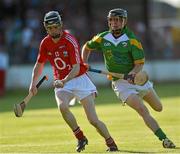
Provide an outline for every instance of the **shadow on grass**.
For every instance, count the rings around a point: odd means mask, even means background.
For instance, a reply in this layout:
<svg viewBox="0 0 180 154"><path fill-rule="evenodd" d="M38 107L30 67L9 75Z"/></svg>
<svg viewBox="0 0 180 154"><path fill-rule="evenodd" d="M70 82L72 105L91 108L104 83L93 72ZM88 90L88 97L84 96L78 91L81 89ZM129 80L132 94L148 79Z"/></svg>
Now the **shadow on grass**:
<svg viewBox="0 0 180 154"><path fill-rule="evenodd" d="M120 153L124 153L122 154L127 153L125 154L129 153L132 154L130 153L139 154L158 154L169 153L173 154L171 153L177 153L172 151L167 150L169 151L164 151L152 152L146 151L148 152L144 151L145 152L140 151L128 150L118 150L120 151L113 152L111 152L115 154ZM81 153L85 154L83 153L92 154L106 154L109 152L86 152L84 151ZM42 152L45 154L66 154L63 152ZM31 152L31 154L39 154L39 152ZM69 152L67 153L74 154L78 154L74 152ZM20 152L17 154L26 154L24 152Z"/></svg>
<svg viewBox="0 0 180 154"><path fill-rule="evenodd" d="M48 89L40 89L37 95L32 98L27 107L29 109L38 109L53 108L57 108L56 102L55 100L53 87ZM17 90L11 90L7 91L5 96L0 98L0 112L2 112L13 111L13 105L19 103L27 96L28 92L28 90L19 89ZM156 84L154 87L161 99L162 98L179 97L180 95L180 83L173 83L169 84L165 83L167 84ZM107 87L97 87L98 89L98 96L95 101L96 103L96 105L106 105L115 103L119 103L119 101L110 86ZM75 106L80 106L77 102L77 105Z"/></svg>
<svg viewBox="0 0 180 154"><path fill-rule="evenodd" d="M168 153L172 153L170 152L174 153L171 151L172 152L168 151L164 151L160 152L161 151L155 152L145 152L139 151L135 151L131 150L133 151L127 150L120 150L120 152L128 153L141 154L155 154Z"/></svg>
<svg viewBox="0 0 180 154"><path fill-rule="evenodd" d="M150 152L146 151L148 152L144 151L145 152L140 151L128 150L120 150L116 152L113 152L114 154L119 153L126 153L127 154L127 153L142 154L158 154L169 153L173 153L173 149L172 151L167 150L169 151L162 151L154 152ZM83 151L82 153L93 154L93 153L98 154L105 154L108 152L87 152ZM46 152L42 152L45 154L64 154L64 152L50 152L52 153ZM34 154L40 153L38 152L30 152ZM72 152L68 152L68 153L75 154L77 153ZM23 154L25 153L21 153L21 152L18 154Z"/></svg>

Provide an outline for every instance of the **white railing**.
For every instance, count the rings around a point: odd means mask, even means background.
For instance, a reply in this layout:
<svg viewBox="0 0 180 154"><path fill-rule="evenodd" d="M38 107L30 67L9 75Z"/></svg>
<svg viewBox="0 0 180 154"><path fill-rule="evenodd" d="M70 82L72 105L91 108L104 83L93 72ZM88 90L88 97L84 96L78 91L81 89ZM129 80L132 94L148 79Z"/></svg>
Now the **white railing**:
<svg viewBox="0 0 180 154"><path fill-rule="evenodd" d="M171 81L180 81L180 60L175 60L177 61L147 61L144 67L144 69L148 72L150 79L151 80L160 82ZM25 66L11 66L8 70L7 68L6 77L6 87L10 89L11 88L26 88L28 87L31 80L31 74L33 67L33 65L29 65ZM111 82L107 80L106 76L100 74L90 73L89 74L89 75L93 82L97 85L105 85L110 83ZM49 77L49 81L44 84L43 83L43 87L47 87L52 86L53 80L53 76L51 66L47 65L44 70L43 73L43 74L47 74ZM104 69L104 65L101 63L92 63L91 66L95 68L102 69Z"/></svg>

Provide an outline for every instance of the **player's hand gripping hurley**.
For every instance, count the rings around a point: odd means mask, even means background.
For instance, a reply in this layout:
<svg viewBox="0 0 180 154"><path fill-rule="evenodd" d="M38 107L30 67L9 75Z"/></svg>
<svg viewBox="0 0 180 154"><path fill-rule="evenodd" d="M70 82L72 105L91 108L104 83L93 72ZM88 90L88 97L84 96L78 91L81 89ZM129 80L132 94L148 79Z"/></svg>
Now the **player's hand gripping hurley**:
<svg viewBox="0 0 180 154"><path fill-rule="evenodd" d="M135 75L131 75L125 74L115 73L102 70L100 70L89 67L88 71L102 74L107 75L108 75L121 79L128 80L128 79L132 80L134 84L142 86L143 85L148 81L148 76L146 72L145 71L141 71L139 72Z"/></svg>
<svg viewBox="0 0 180 154"><path fill-rule="evenodd" d="M14 112L17 118L18 117L22 117L24 110L28 102L29 102L33 95L30 91L29 93L24 99L21 103L15 104L14 105ZM39 82L37 83L36 87L39 88L42 83L46 80L48 80L48 77L47 76L43 76Z"/></svg>

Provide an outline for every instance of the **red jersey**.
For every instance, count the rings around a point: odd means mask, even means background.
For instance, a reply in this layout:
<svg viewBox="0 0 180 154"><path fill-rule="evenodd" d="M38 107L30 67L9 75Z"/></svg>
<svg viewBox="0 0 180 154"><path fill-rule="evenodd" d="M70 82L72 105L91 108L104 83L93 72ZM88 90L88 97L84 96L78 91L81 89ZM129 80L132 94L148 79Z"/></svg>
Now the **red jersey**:
<svg viewBox="0 0 180 154"><path fill-rule="evenodd" d="M72 69L72 65L76 64L80 64L80 71L78 75L76 76L79 76L87 72L87 68L85 64L84 64L80 55L80 48L78 43L76 39L70 34L64 31L63 30L63 34L60 39L57 43L54 43L51 37L52 36L47 35L41 42L40 45L39 52L37 60L39 63L43 63L47 61L45 60L48 60L52 66L54 74L54 79L64 79L69 73Z"/></svg>

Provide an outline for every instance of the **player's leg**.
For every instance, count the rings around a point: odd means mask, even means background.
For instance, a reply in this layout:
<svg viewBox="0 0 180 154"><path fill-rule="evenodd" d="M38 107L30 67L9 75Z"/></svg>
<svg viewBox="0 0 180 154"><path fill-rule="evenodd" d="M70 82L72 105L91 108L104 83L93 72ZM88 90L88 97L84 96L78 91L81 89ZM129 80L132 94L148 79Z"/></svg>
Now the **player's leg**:
<svg viewBox="0 0 180 154"><path fill-rule="evenodd" d="M71 111L69 109L69 103L73 96L74 95L65 91L59 91L61 92L57 92L56 95L56 99L58 106L59 109L64 119L71 129L73 129L73 130L77 128L77 123L75 118Z"/></svg>
<svg viewBox="0 0 180 154"><path fill-rule="evenodd" d="M57 94L55 95L58 106L63 117L63 118L72 130L74 134L78 141L77 150L76 148L77 152L81 152L84 148L87 143L88 145L88 142L86 138L83 133L83 132L78 125L76 120L74 116L70 110L69 109L69 102L74 96L74 95L68 92L64 91L60 91L55 93Z"/></svg>
<svg viewBox="0 0 180 154"><path fill-rule="evenodd" d="M138 95L134 94L133 94L129 96L126 101L126 104L138 112L138 113L143 119L146 125L154 132L159 128L159 126L155 119L151 116L147 108L143 103L141 99Z"/></svg>
<svg viewBox="0 0 180 154"><path fill-rule="evenodd" d="M155 111L161 112L163 108L162 105L162 104L159 97L158 96L153 88L151 88L143 98Z"/></svg>
<svg viewBox="0 0 180 154"><path fill-rule="evenodd" d="M122 102L126 102L130 107L136 110L143 119L145 123L154 133L162 142L163 140L163 146L167 148L174 148L175 146L168 138L167 140L165 133L162 131L157 122L150 114L148 110L144 104L143 103L141 98L144 98L150 105L153 109L157 111L161 111L162 110L162 106L158 96L157 95L153 89L153 84L152 86L151 82L147 82L144 86L139 86L133 85L121 80L117 80L117 81L112 82L112 87L118 98L121 99ZM170 144L164 144L164 142L168 143Z"/></svg>
<svg viewBox="0 0 180 154"><path fill-rule="evenodd" d="M163 141L163 147L168 148L175 148L175 146L173 142L166 137L166 135L159 126L157 122L150 114L147 108L143 103L141 99L140 99L138 95L134 94L133 94L131 95L130 95L126 101L127 105L128 105L132 108L136 110L143 119L145 123L154 133L159 139L159 140Z"/></svg>
<svg viewBox="0 0 180 154"><path fill-rule="evenodd" d="M162 105L160 99L156 93L154 89L151 89L143 98L153 109L160 112L161 110L162 112ZM166 148L175 148L175 144L170 140L166 137L165 133L163 132L161 128L159 128L154 132L155 134L159 139L159 140L163 141L163 147Z"/></svg>
<svg viewBox="0 0 180 154"><path fill-rule="evenodd" d="M94 102L94 98L93 94L90 95L81 100L81 104L82 104L86 114L87 118L89 121L96 129L101 136L104 137L107 147L108 145L108 150L106 151L118 151L118 150L117 146L112 137L111 137L109 132L106 126L103 122L99 120L97 115L96 112Z"/></svg>

